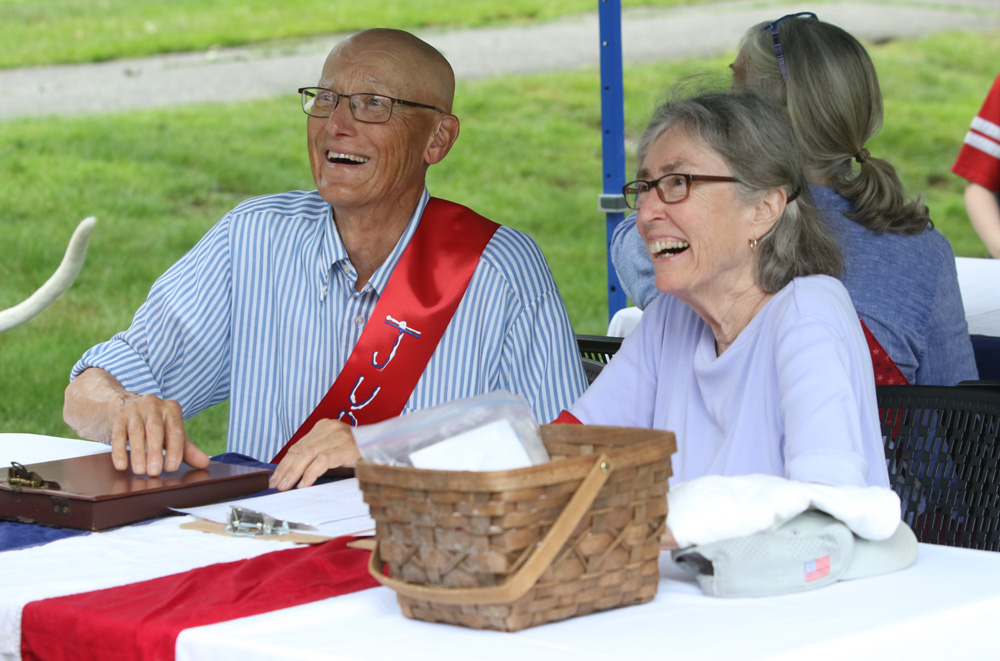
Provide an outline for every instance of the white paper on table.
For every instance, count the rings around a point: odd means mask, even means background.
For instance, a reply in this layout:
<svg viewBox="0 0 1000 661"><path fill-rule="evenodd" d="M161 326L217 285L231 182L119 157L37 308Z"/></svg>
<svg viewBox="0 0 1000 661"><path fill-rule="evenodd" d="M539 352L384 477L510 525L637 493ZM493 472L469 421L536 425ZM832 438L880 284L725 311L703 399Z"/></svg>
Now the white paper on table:
<svg viewBox="0 0 1000 661"><path fill-rule="evenodd" d="M237 506L263 513L280 520L313 526L317 534L330 537L371 532L376 525L370 517L368 507L363 501L363 497L356 477L310 487L192 508L171 508L176 511L214 522L226 524L231 506Z"/></svg>
<svg viewBox="0 0 1000 661"><path fill-rule="evenodd" d="M485 471L515 469L532 465L530 458L513 428L507 420L501 419L472 429L436 443L410 454L410 461L416 468L446 470Z"/></svg>

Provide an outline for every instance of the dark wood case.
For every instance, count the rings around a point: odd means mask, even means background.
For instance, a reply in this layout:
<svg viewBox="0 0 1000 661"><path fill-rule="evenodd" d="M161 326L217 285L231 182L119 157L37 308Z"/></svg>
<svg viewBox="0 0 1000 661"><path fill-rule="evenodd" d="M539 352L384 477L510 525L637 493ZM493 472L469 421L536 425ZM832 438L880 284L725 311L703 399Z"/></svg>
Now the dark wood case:
<svg viewBox="0 0 1000 661"><path fill-rule="evenodd" d="M49 488L12 487L8 482L13 467L0 468L0 518L73 529L98 531L164 515L173 507L193 507L245 496L268 488L270 470L265 469L212 462L207 469L197 469L184 464L178 471L161 473L158 477L136 476L131 470L119 471L113 467L109 453L85 456L23 466L47 482L58 484Z"/></svg>

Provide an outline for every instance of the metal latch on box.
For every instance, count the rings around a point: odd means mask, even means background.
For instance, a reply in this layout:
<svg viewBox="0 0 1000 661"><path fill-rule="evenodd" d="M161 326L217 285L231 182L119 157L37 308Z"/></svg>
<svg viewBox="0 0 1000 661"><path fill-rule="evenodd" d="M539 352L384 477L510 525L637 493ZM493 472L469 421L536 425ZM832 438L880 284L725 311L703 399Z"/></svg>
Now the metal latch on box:
<svg viewBox="0 0 1000 661"><path fill-rule="evenodd" d="M46 480L37 473L29 470L23 465L12 460L11 467L8 471L7 484L12 490L17 491L25 488L49 490L61 490L60 485L55 481Z"/></svg>
<svg viewBox="0 0 1000 661"><path fill-rule="evenodd" d="M227 516L227 522L226 530L236 536L246 536L250 537L286 535L295 530L316 530L315 526L280 520L261 512L232 505Z"/></svg>

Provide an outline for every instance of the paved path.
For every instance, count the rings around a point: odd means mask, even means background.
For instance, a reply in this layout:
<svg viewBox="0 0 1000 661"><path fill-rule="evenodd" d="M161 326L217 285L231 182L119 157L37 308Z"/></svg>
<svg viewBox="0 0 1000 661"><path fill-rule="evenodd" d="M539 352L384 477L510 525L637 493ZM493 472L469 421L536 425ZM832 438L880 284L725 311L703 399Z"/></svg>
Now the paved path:
<svg viewBox="0 0 1000 661"><path fill-rule="evenodd" d="M295 88L315 83L326 54L340 37L332 36L290 46L261 46L84 65L0 70L0 120L29 116L112 112L140 107L161 107L202 102L244 100L292 93ZM527 26L418 33L448 56L460 79L599 66L598 18L596 13ZM734 49L747 26L799 9L800 5L772 3L767 6L749 0L690 7L625 10L622 15L623 55L627 61L640 62L691 56L708 56ZM817 3L815 9L822 19L838 24L865 41L915 37L942 30L973 31L1000 29L1000 0L911 0L907 3L884 1Z"/></svg>

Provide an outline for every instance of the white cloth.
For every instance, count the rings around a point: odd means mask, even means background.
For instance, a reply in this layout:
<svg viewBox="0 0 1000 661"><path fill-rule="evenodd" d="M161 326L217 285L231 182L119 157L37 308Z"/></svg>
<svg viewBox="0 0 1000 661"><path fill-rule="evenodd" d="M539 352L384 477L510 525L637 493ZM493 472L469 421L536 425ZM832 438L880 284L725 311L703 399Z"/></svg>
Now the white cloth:
<svg viewBox="0 0 1000 661"><path fill-rule="evenodd" d="M893 490L883 487L833 486L799 482L770 475L755 474L735 477L709 476L697 478L673 487L668 495L669 508L667 526L681 548L774 530L809 508L820 510L841 521L856 534L867 539L882 540L891 537L900 523L901 509L899 497Z"/></svg>
<svg viewBox="0 0 1000 661"><path fill-rule="evenodd" d="M871 358L856 312L842 283L826 275L798 278L774 295L723 354L718 357L711 328L686 305L670 295L659 296L644 312L639 326L626 338L612 360L569 411L584 423L672 430L677 436L677 451L673 456L671 485L705 475L771 474L805 482L885 486L889 484L879 423Z"/></svg>

